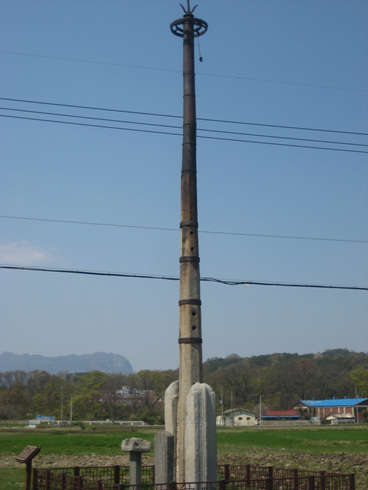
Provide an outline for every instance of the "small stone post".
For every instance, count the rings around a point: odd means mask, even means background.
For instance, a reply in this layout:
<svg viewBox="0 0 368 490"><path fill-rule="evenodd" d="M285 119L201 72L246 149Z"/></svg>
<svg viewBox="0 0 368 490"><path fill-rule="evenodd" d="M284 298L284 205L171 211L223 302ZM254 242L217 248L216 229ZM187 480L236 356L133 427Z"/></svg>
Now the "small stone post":
<svg viewBox="0 0 368 490"><path fill-rule="evenodd" d="M174 475L175 473L175 453L174 436L168 432L164 431L156 434L154 439L155 453L154 457L155 467L155 484L171 483L175 481ZM170 488L169 484L167 487L162 487L161 490Z"/></svg>
<svg viewBox="0 0 368 490"><path fill-rule="evenodd" d="M150 444L148 441L137 438L133 438L129 439L126 439L122 441L121 449L124 451L130 452L130 485L139 485L141 482L141 454L150 451Z"/></svg>

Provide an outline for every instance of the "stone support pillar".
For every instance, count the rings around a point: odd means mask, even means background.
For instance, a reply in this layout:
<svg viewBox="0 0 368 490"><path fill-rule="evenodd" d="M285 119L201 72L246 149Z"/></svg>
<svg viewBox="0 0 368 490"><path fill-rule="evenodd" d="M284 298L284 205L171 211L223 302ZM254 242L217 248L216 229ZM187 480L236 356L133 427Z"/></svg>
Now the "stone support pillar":
<svg viewBox="0 0 368 490"><path fill-rule="evenodd" d="M156 434L154 439L155 455L154 453L155 469L155 484L169 483L175 481L175 454L174 435L165 431ZM165 490L162 487L161 490Z"/></svg>
<svg viewBox="0 0 368 490"><path fill-rule="evenodd" d="M140 485L141 481L141 454L150 451L150 444L148 441L137 438L132 438L130 439L126 439L122 441L121 449L130 453L130 485Z"/></svg>

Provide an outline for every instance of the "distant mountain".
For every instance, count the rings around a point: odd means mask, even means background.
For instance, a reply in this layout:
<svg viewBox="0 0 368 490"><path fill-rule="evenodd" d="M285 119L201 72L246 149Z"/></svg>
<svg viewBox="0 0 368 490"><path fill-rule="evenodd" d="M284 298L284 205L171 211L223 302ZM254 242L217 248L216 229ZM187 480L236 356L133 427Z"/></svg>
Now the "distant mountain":
<svg viewBox="0 0 368 490"><path fill-rule="evenodd" d="M60 372L78 373L96 370L108 373L120 373L129 374L133 372L130 362L123 356L116 354L99 352L94 354L61 356L55 357L47 357L39 355L33 355L25 354L21 355L5 352L0 354L0 371L5 372L19 370L27 372L35 370L44 370L51 374L56 374Z"/></svg>

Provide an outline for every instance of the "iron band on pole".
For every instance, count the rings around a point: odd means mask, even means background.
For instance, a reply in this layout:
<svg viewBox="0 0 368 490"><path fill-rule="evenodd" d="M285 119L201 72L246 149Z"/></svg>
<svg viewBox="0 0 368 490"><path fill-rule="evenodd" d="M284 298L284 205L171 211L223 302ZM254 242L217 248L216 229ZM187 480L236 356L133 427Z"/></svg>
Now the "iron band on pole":
<svg viewBox="0 0 368 490"><path fill-rule="evenodd" d="M182 263L187 262L198 263L200 262L200 258L197 256L182 256L181 258L180 256L179 262Z"/></svg>
<svg viewBox="0 0 368 490"><path fill-rule="evenodd" d="M191 337L187 338L179 338L178 341L179 344L202 344L203 342L202 338L198 338Z"/></svg>
<svg viewBox="0 0 368 490"><path fill-rule="evenodd" d="M200 306L201 304L201 300L199 299L189 299L185 300L179 300L179 306L187 305Z"/></svg>
<svg viewBox="0 0 368 490"><path fill-rule="evenodd" d="M198 228L198 222L190 221L182 221L180 224L180 228L186 227L189 226Z"/></svg>

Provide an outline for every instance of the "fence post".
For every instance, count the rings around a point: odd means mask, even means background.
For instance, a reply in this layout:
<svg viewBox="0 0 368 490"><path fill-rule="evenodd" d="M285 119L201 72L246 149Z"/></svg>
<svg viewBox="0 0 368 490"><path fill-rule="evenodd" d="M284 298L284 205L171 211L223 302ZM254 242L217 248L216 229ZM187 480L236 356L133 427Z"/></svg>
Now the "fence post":
<svg viewBox="0 0 368 490"><path fill-rule="evenodd" d="M294 488L297 489L298 485L298 469L293 469L293 474Z"/></svg>
<svg viewBox="0 0 368 490"><path fill-rule="evenodd" d="M50 490L50 470L47 470L46 473L46 490Z"/></svg>
<svg viewBox="0 0 368 490"><path fill-rule="evenodd" d="M273 482L272 478L268 477L266 477L265 481L266 483L265 490L273 490Z"/></svg>
<svg viewBox="0 0 368 490"><path fill-rule="evenodd" d="M353 473L352 472L349 476L349 482L350 484L349 489L351 490L355 490L355 474Z"/></svg>
<svg viewBox="0 0 368 490"><path fill-rule="evenodd" d="M38 471L35 467L33 470L33 490L38 490Z"/></svg>
<svg viewBox="0 0 368 490"><path fill-rule="evenodd" d="M172 490L177 490L177 483L175 482L170 482L169 485L169 489Z"/></svg>
<svg viewBox="0 0 368 490"><path fill-rule="evenodd" d="M326 472L324 471L320 471L320 486L321 490L325 490L326 488Z"/></svg>
<svg viewBox="0 0 368 490"><path fill-rule="evenodd" d="M97 490L103 490L103 480L99 479L98 481L97 479Z"/></svg>
<svg viewBox="0 0 368 490"><path fill-rule="evenodd" d="M230 480L230 466L229 464L225 464L224 467L224 480L227 482L231 481Z"/></svg>
<svg viewBox="0 0 368 490"><path fill-rule="evenodd" d="M269 466L271 467L268 467L268 473L269 485L271 485L267 488L271 490L273 489L273 471L274 467L273 466Z"/></svg>
<svg viewBox="0 0 368 490"><path fill-rule="evenodd" d="M66 490L66 474L64 473L62 473L61 484L61 490Z"/></svg>
<svg viewBox="0 0 368 490"><path fill-rule="evenodd" d="M313 475L308 477L308 490L315 490L314 477Z"/></svg>
<svg viewBox="0 0 368 490"><path fill-rule="evenodd" d="M119 484L120 476L120 469L119 465L115 465L114 468L114 484Z"/></svg>
<svg viewBox="0 0 368 490"><path fill-rule="evenodd" d="M76 476L79 476L80 474L80 468L79 466L75 466L74 469L73 473L75 477Z"/></svg>
<svg viewBox="0 0 368 490"><path fill-rule="evenodd" d="M249 464L247 464L245 468L246 472L246 480L247 484L248 484L251 478L251 465Z"/></svg>
<svg viewBox="0 0 368 490"><path fill-rule="evenodd" d="M83 488L83 476L77 476L77 490L82 490Z"/></svg>

